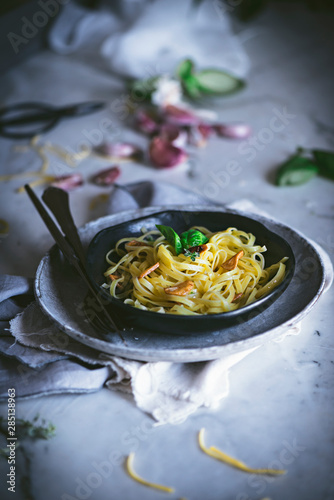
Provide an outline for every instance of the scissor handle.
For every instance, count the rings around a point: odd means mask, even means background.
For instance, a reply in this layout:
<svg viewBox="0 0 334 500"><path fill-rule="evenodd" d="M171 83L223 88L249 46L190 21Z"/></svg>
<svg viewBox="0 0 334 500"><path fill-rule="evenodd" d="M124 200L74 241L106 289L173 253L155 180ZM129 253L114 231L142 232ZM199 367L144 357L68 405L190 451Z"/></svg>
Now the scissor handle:
<svg viewBox="0 0 334 500"><path fill-rule="evenodd" d="M0 135L9 138L19 139L24 138L29 138L34 135L38 135L47 131L54 127L61 118L62 117L62 113L52 106L31 102L33 103L19 103L0 109ZM8 128L13 127L17 127L38 122L44 122L40 127L35 127L33 132L16 132ZM22 112L23 114L16 116L6 118L6 115L16 112Z"/></svg>
<svg viewBox="0 0 334 500"><path fill-rule="evenodd" d="M60 107L56 107L46 104L33 102L29 103L25 102L16 104L0 109L0 135L10 138L18 139L31 137L46 132L55 126L61 118L80 116L95 112L101 109L105 106L105 102L93 101L91 102L84 102ZM33 129L33 131L16 131L12 129L35 123L42 123L42 125ZM15 112L22 113L15 115ZM15 116L11 116L13 112Z"/></svg>

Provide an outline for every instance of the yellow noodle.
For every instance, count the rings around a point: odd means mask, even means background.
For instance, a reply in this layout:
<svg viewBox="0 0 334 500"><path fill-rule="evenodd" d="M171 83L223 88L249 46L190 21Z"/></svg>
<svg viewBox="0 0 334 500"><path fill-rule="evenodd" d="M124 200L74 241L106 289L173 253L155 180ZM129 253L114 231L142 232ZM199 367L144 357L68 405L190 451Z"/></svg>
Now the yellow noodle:
<svg viewBox="0 0 334 500"><path fill-rule="evenodd" d="M274 475L278 475L285 474L286 471L281 469L251 468L241 461L234 458L228 455L217 448L213 446L209 447L209 448L205 446L204 441L204 428L202 428L198 435L198 439L200 448L208 455L242 471L247 472L253 474Z"/></svg>
<svg viewBox="0 0 334 500"><path fill-rule="evenodd" d="M140 483L146 486L160 490L161 490L168 493L172 493L174 492L174 488L158 484L144 479L137 474L133 468L134 452L131 452L127 458L126 465L127 471L131 478Z"/></svg>
<svg viewBox="0 0 334 500"><path fill-rule="evenodd" d="M2 219L0 219L0 235L7 235L9 232L9 224L6 220Z"/></svg>
<svg viewBox="0 0 334 500"><path fill-rule="evenodd" d="M251 303L264 296L281 283L285 275L285 258L265 269L265 257L266 247L257 245L253 234L244 232L232 227L214 234L204 227L195 227L208 237L207 249L193 261L182 253L176 255L175 250L159 231L150 231L138 236L136 241L145 242L145 246L127 245L134 237L123 238L106 254L106 260L109 266L104 275L117 273L128 276L122 283L122 288L118 287L119 279L103 285L110 289L110 294L137 308L165 313L193 315L202 314L215 314L234 310ZM178 285L189 280L194 283L193 289L187 295L171 295L166 293L164 289ZM244 252L235 269L225 270L221 265L241 250ZM158 262L160 266L139 280L139 275Z"/></svg>

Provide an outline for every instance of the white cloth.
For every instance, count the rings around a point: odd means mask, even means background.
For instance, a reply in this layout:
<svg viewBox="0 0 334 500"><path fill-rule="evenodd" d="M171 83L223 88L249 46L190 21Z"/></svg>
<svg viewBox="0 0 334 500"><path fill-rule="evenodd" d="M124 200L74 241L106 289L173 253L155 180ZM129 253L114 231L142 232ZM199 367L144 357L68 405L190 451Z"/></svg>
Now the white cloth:
<svg viewBox="0 0 334 500"><path fill-rule="evenodd" d="M204 2L195 8L192 0L167 0L142 1L124 0L120 2L107 2L98 10L92 11L71 3L67 4L59 16L49 35L49 44L52 49L61 54L75 53L84 56L87 62L87 54L91 54L91 64L96 64L98 55L104 59L106 66L115 73L136 78L148 78L154 75L163 73L174 74L177 64L185 58L192 58L199 68L214 67L228 71L240 77L244 77L249 69L249 60L239 40L232 33L228 16L223 14L219 2Z"/></svg>

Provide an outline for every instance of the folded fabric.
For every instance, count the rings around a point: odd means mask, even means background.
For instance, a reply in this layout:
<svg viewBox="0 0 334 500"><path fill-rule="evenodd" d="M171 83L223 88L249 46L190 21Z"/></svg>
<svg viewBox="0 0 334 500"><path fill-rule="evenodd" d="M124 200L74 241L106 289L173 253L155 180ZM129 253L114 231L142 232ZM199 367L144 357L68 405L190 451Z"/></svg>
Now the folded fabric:
<svg viewBox="0 0 334 500"><path fill-rule="evenodd" d="M193 0L171 0L167 2L163 0L143 0L135 2L131 0L124 0L120 2L101 2L98 10L90 10L72 3L67 4L62 10L49 34L49 45L55 51L62 54L74 53L79 56L84 55L86 64L90 59L92 65L96 64L99 56L104 59L105 65L118 74L138 78L145 78L164 73L174 74L176 66L182 59L191 57L199 67L214 67L228 71L240 77L246 76L249 66L249 60L239 40L232 33L228 16L219 2L205 2L195 7Z"/></svg>
<svg viewBox="0 0 334 500"><path fill-rule="evenodd" d="M64 392L88 392L99 389L105 381L106 387L133 394L137 406L152 415L158 423L179 423L200 406L215 407L222 398L228 394L228 370L255 349L251 349L225 358L207 362L189 363L155 362L141 362L104 354L82 344L71 338L64 343L65 334L52 325L42 312L36 302L32 302L23 313L12 320L10 326L11 336L11 344L7 338L5 351L3 342L0 346L4 353L15 357L21 362L11 374L11 383L16 389L17 396L34 396ZM5 397L8 386L3 379L0 386L1 394Z"/></svg>
<svg viewBox="0 0 334 500"><path fill-rule="evenodd" d="M27 303L33 299L33 288L32 290L33 279L25 278L20 276L2 275L0 277L0 323L7 321L16 315Z"/></svg>
<svg viewBox="0 0 334 500"><path fill-rule="evenodd" d="M103 386L131 393L137 406L151 415L159 423L179 423L201 406L214 407L228 394L228 374L232 367L255 349L253 349L212 361L196 363L144 362L129 360L99 352L69 337L55 326L41 311L36 301L32 301L27 307L10 322L10 331L4 329L0 337L0 397L6 397L9 380L16 389L17 396L27 397L58 393L75 392L88 392L97 390ZM209 204L209 201L193 193L178 187L164 183L141 182L122 186L116 186L110 197L108 208L110 212L122 211L147 206L171 205L188 204ZM31 300L31 281L21 277L6 277L0 277L1 291L0 298L4 299L0 304L0 309L4 318L8 317L12 307L8 302L12 297L27 292L27 298ZM245 201L238 201L237 208L255 212L256 209L252 203ZM299 333L301 327L297 325L284 333L287 335ZM328 279L330 285L331 272Z"/></svg>

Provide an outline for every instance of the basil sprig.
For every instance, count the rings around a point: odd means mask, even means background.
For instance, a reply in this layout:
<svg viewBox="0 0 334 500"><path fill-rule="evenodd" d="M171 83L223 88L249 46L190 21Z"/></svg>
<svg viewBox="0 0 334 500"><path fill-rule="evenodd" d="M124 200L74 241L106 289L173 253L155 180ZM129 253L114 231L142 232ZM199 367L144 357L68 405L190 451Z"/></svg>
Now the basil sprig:
<svg viewBox="0 0 334 500"><path fill-rule="evenodd" d="M157 228L174 248L178 256L182 251L183 247L182 246L181 240L179 236L171 227L163 225L156 225Z"/></svg>
<svg viewBox="0 0 334 500"><path fill-rule="evenodd" d="M150 101L152 93L156 90L157 83L159 79L159 76L155 76L147 79L138 80L132 79L127 81L127 85L131 94L132 99L135 101Z"/></svg>
<svg viewBox="0 0 334 500"><path fill-rule="evenodd" d="M309 181L310 179L318 174L327 178L334 180L334 153L322 150L307 150L302 148L298 148L296 153L279 167L276 176L276 185L281 186L290 186L303 184Z"/></svg>
<svg viewBox="0 0 334 500"><path fill-rule="evenodd" d="M180 237L182 245L183 248L186 249L197 246L199 246L209 241L207 237L204 234L197 230L192 229L182 233Z"/></svg>
<svg viewBox="0 0 334 500"><path fill-rule="evenodd" d="M176 70L176 78L180 81L184 93L193 100L197 100L203 97L216 96L222 96L234 93L242 89L245 85L245 81L236 77L228 72L213 68L207 68L200 71L196 71L194 62L189 59L184 59L178 66ZM127 84L133 101L150 101L152 94L157 88L161 74L147 79L138 80L134 79L128 79Z"/></svg>
<svg viewBox="0 0 334 500"><path fill-rule="evenodd" d="M316 165L310 160L308 158L304 158L298 155L294 155L287 161L281 165L277 174L276 183L280 186L299 185L305 183L313 177L318 174L318 169Z"/></svg>
<svg viewBox="0 0 334 500"><path fill-rule="evenodd" d="M198 72L195 71L195 65L189 58L180 63L177 69L177 75L181 82L185 92L190 98L195 99L205 96L221 96L233 93L240 90L244 87L245 82L225 71L208 68Z"/></svg>
<svg viewBox="0 0 334 500"><path fill-rule="evenodd" d="M334 153L328 151L322 150L312 150L313 157L319 169L319 174L330 179L334 180Z"/></svg>
<svg viewBox="0 0 334 500"><path fill-rule="evenodd" d="M193 257L194 252L190 255L190 252L186 252L188 248L199 246L208 242L209 240L203 233L197 230L193 229L183 232L180 237L171 227L163 225L156 225L157 228L174 248L177 255L178 255L184 251L184 254Z"/></svg>

